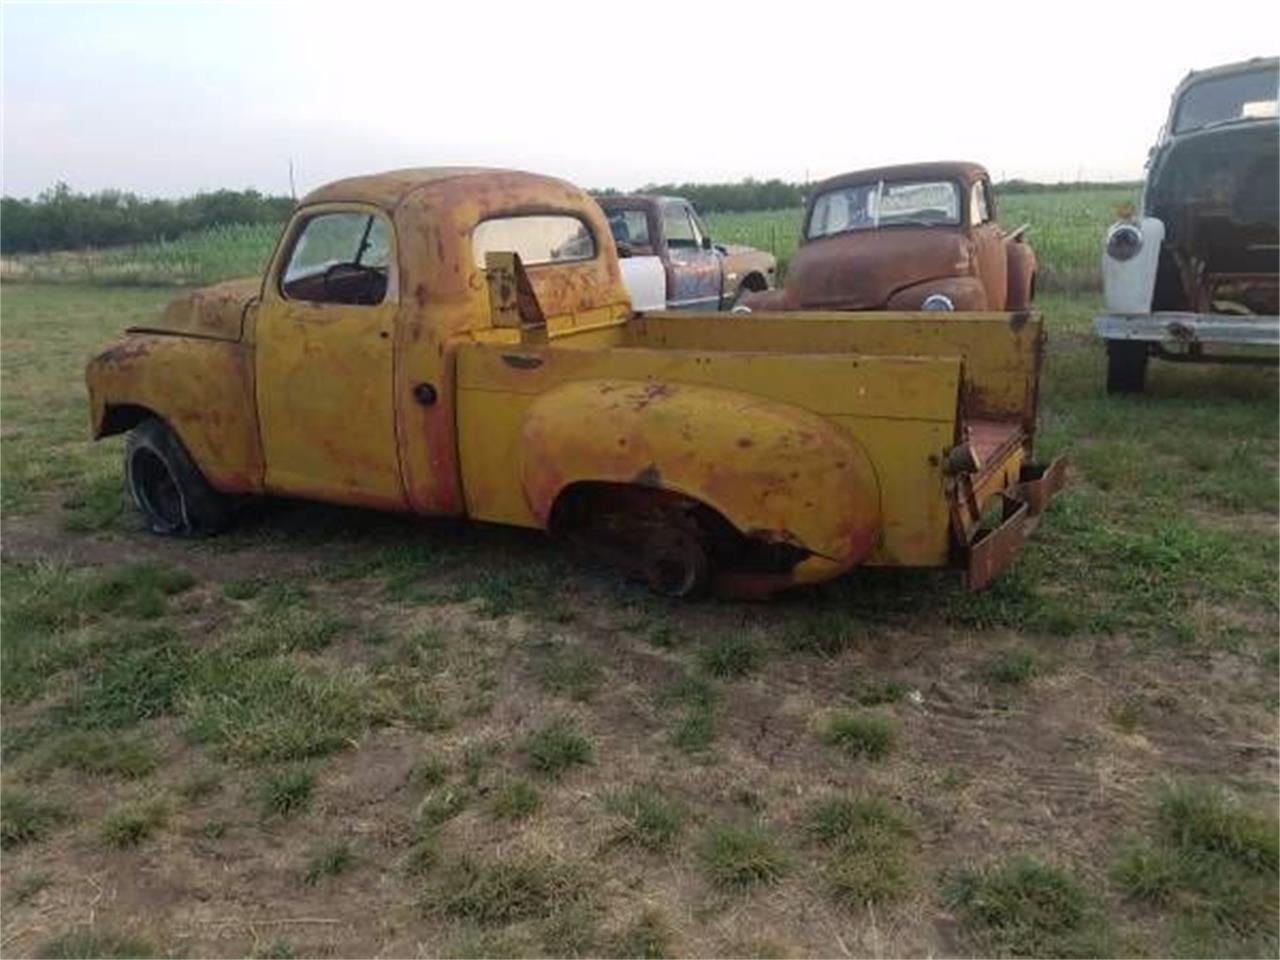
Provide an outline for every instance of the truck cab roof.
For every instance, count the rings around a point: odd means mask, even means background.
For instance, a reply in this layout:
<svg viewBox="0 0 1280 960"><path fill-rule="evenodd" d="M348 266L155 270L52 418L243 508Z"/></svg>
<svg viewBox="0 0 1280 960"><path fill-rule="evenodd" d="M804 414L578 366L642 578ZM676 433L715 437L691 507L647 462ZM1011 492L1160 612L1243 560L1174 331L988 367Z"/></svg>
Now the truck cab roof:
<svg viewBox="0 0 1280 960"><path fill-rule="evenodd" d="M958 180L968 184L981 179L990 179L986 170L981 164L964 161L934 161L884 166L843 173L819 182L811 189L812 196L840 187L878 181L930 180L937 179Z"/></svg>
<svg viewBox="0 0 1280 960"><path fill-rule="evenodd" d="M557 178L515 170L478 167L437 167L407 168L346 178L326 184L308 193L301 201L302 205L332 202L360 202L369 203L389 211L394 210L408 196L414 192L450 181L500 176L509 182L520 182L531 186L544 185L571 189L576 196L578 189Z"/></svg>

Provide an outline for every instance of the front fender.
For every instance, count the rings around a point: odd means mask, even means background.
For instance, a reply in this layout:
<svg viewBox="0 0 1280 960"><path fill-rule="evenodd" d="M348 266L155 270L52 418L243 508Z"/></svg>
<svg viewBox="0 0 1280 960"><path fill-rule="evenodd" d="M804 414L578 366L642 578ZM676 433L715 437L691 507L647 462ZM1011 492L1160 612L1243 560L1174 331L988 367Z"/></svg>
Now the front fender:
<svg viewBox="0 0 1280 960"><path fill-rule="evenodd" d="M974 277L944 277L911 285L895 291L884 307L892 311L919 311L925 299L935 293L949 297L956 311L984 311L988 309L988 297L980 280Z"/></svg>
<svg viewBox="0 0 1280 960"><path fill-rule="evenodd" d="M590 481L641 485L670 490L708 505L746 536L801 547L813 556L795 569L795 580L817 579L854 565L868 554L877 541L881 526L879 485L868 455L850 434L814 413L788 404L730 390L685 384L618 380L591 380L562 385L539 398L529 409L522 430L522 483L533 514L546 526L557 497L571 484Z"/></svg>
<svg viewBox="0 0 1280 960"><path fill-rule="evenodd" d="M1162 221L1153 217L1143 217L1135 225L1123 221L1112 226L1104 240L1101 255L1101 267L1105 302L1108 312L1120 314L1150 314L1165 227ZM1108 248L1108 242L1114 231L1122 227L1136 227L1141 234L1141 245L1135 253L1127 259L1117 259Z"/></svg>
<svg viewBox="0 0 1280 960"><path fill-rule="evenodd" d="M1006 244L1007 258L1007 287L1005 309L1010 312L1030 309L1035 293L1036 258L1033 249L1025 242L1010 242Z"/></svg>
<svg viewBox="0 0 1280 960"><path fill-rule="evenodd" d="M160 417L175 431L209 483L223 492L261 492L262 460L257 424L251 349L241 342L151 333L131 333L112 343L89 361L85 373L94 439L117 431L111 409L138 408Z"/></svg>

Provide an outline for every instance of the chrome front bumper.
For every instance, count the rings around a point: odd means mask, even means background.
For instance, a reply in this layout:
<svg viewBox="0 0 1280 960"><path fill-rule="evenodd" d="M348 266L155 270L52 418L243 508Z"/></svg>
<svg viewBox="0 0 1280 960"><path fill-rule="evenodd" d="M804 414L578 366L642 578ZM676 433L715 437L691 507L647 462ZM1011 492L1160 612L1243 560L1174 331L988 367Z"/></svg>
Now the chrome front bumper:
<svg viewBox="0 0 1280 960"><path fill-rule="evenodd" d="M1101 339L1139 341L1173 345L1210 344L1280 348L1280 316L1249 316L1171 312L1158 312L1150 314L1102 314L1095 317L1093 324L1094 333Z"/></svg>

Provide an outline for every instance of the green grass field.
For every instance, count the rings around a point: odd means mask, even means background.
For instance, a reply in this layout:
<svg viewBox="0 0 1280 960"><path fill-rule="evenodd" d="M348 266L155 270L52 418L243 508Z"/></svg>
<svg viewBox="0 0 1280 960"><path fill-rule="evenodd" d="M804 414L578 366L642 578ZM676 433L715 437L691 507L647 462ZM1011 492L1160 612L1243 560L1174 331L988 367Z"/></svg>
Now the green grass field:
<svg viewBox="0 0 1280 960"><path fill-rule="evenodd" d="M1276 951L1277 498L1278 380L1274 370L1153 366L1147 396L1118 399L1103 394L1103 353L1088 331L1092 297L1045 296L1050 336L1042 395L1040 454L1067 453L1074 472L1016 564L984 594L967 595L947 573L864 572L765 604L669 604L524 532L285 502L257 504L231 533L211 541L168 541L145 534L121 490L121 438L91 444L81 371L93 346L160 309L173 289L8 282L0 291L0 454L4 551L0 579L0 804L7 953L58 956L231 955L671 956L724 955L1274 956Z"/></svg>
<svg viewBox="0 0 1280 960"><path fill-rule="evenodd" d="M137 285L201 284L260 273L273 250L281 227L273 225L223 227L170 242L88 251L16 256L5 261L6 278L34 281ZM1046 190L1035 193L1013 193L998 200L1000 219L1007 229L1030 223L1029 241L1036 249L1040 267L1039 290L1072 292L1098 289L1100 245L1105 228L1114 220L1117 203L1137 200L1132 187L1091 190ZM747 244L776 253L783 269L796 248L802 210L788 210L709 214L705 218L714 238L722 242Z"/></svg>

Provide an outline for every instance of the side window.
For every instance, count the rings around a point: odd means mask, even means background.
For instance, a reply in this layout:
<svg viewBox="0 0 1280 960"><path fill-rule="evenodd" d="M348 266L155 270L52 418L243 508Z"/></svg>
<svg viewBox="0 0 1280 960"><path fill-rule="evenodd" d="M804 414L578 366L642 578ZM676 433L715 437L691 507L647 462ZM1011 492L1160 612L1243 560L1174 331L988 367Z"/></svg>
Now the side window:
<svg viewBox="0 0 1280 960"><path fill-rule="evenodd" d="M989 222L991 218L988 207L987 194L984 181L977 181L972 185L970 214L972 225L978 225Z"/></svg>
<svg viewBox="0 0 1280 960"><path fill-rule="evenodd" d="M612 211L608 213L608 220L612 234L616 242L642 246L650 246L647 216L644 210L626 209Z"/></svg>
<svg viewBox="0 0 1280 960"><path fill-rule="evenodd" d="M668 247L675 248L694 248L698 246L698 239L691 221L687 212L683 205L677 204L664 205L663 212L663 223Z"/></svg>
<svg viewBox="0 0 1280 960"><path fill-rule="evenodd" d="M280 291L286 299L310 302L373 305L381 303L386 295L390 253L390 232L387 223L380 215L360 212L340 212L316 215L306 220L296 238L281 279Z"/></svg>

